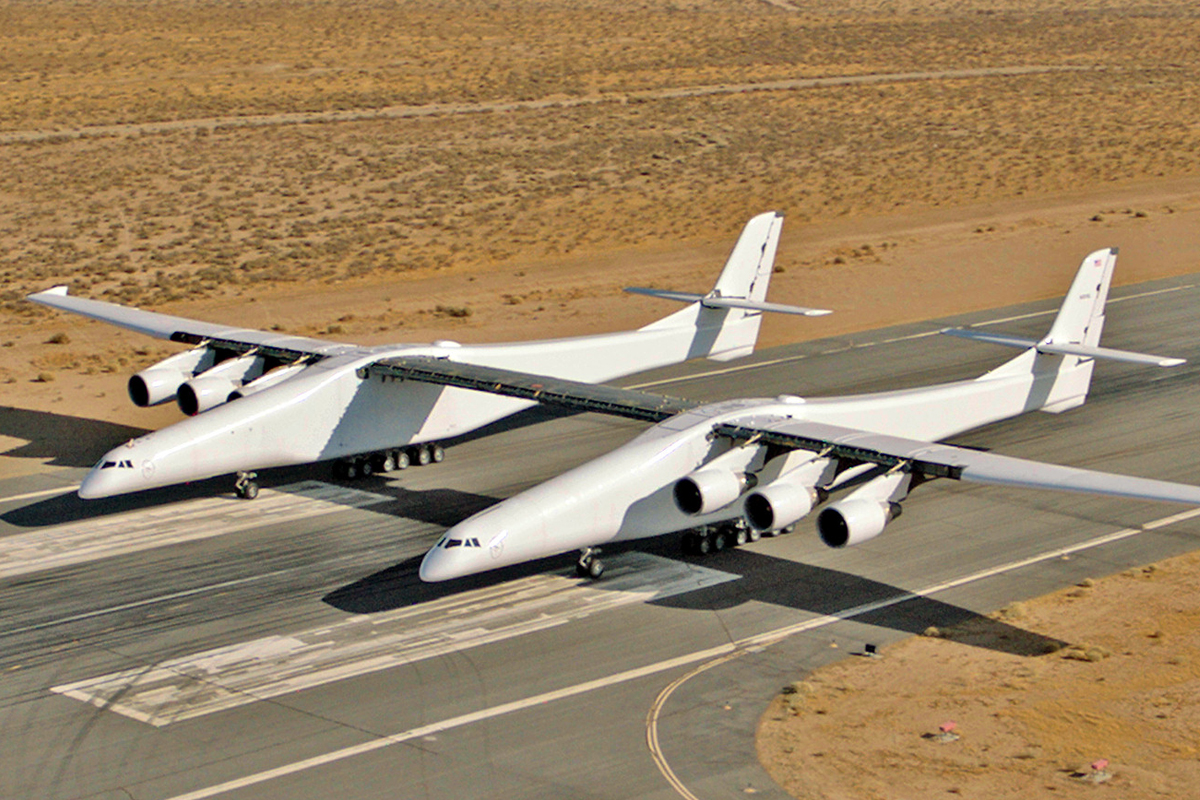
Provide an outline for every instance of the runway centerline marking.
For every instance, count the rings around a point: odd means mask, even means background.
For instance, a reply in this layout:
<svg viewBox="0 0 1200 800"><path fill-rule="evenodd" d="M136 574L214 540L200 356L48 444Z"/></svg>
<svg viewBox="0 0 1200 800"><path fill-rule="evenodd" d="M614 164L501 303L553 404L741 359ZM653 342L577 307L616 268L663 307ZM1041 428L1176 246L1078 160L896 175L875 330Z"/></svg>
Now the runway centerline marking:
<svg viewBox="0 0 1200 800"><path fill-rule="evenodd" d="M359 615L299 632L269 636L54 687L50 691L159 727L252 703L556 627L622 606L655 601L739 579L735 574L639 552L612 556L602 584L592 584L558 574L541 574L385 612Z"/></svg>
<svg viewBox="0 0 1200 800"><path fill-rule="evenodd" d="M824 627L922 597L926 597L1002 574L1129 538L1174 524L1200 517L1200 507L1148 522L1136 528L1126 528L1077 543L1002 564L907 592L720 645L519 700L494 706L358 744L172 797L166 800L202 800L420 738L549 703L636 680L681 667L727 657L742 652L755 652L799 633ZM656 717L648 723L647 737L653 751L657 746ZM676 790L683 785L672 771L668 779ZM665 760L656 757L656 764L670 770Z"/></svg>
<svg viewBox="0 0 1200 800"><path fill-rule="evenodd" d="M261 526L300 520L349 508L362 508L395 500L389 496L313 481L304 481L271 489L263 489L257 500L249 501L225 497L211 497L57 525L30 532L0 538L0 579L81 564L115 556L220 536Z"/></svg>

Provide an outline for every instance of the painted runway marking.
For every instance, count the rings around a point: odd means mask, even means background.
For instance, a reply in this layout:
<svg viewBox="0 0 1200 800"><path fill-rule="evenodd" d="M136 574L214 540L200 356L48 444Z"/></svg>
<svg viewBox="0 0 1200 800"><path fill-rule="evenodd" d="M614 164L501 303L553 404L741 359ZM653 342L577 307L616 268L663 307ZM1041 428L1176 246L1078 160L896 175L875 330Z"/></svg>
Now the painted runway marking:
<svg viewBox="0 0 1200 800"><path fill-rule="evenodd" d="M603 583L592 584L560 575L538 575L389 612L362 616L298 633L266 637L163 662L152 668L136 668L52 688L55 692L159 727L234 707L563 625L598 613L628 605L649 602L735 580L737 575L634 551L610 558Z"/></svg>
<svg viewBox="0 0 1200 800"><path fill-rule="evenodd" d="M12 502L49 496L66 494L77 490L81 484L73 484L67 486L39 491L31 492L0 498L0 504L5 504Z"/></svg>
<svg viewBox="0 0 1200 800"><path fill-rule="evenodd" d="M503 704L379 738L172 797L167 800L201 800L287 776L419 738L650 676L681 667L725 657L738 652L755 652L799 633L823 627L922 597L926 597L985 579L1132 537L1176 523L1200 517L1200 508L1151 521L1137 528L1125 529L1000 565L889 598L861 605L760 634L571 686ZM657 747L657 732L648 730L648 739Z"/></svg>
<svg viewBox="0 0 1200 800"><path fill-rule="evenodd" d="M0 579L85 563L114 556L225 535L259 526L280 524L338 511L348 507L360 508L392 501L392 497L315 481L305 481L271 489L263 489L257 500L248 501L225 497L206 498L60 525L0 539Z"/></svg>

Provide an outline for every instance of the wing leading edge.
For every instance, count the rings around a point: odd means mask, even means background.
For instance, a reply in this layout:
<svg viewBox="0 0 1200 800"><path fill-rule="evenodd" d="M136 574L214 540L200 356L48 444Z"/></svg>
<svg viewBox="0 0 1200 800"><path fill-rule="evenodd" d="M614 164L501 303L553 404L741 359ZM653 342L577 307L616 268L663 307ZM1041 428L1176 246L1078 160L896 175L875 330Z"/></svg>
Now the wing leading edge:
<svg viewBox="0 0 1200 800"><path fill-rule="evenodd" d="M256 349L263 353L268 349L289 360L304 355L331 355L346 349L349 345L320 340L204 322L91 299L69 296L66 285L57 287L27 296L28 300L47 306L118 326L144 335L194 345L203 343L240 353Z"/></svg>
<svg viewBox="0 0 1200 800"><path fill-rule="evenodd" d="M807 421L793 420L759 426L722 425L717 427L716 433L740 440L756 439L780 446L824 453L832 457L877 464L934 477L940 477L991 485L1079 492L1137 499L1200 505L1200 487L1183 484L1051 464L918 440L872 433L856 429Z"/></svg>

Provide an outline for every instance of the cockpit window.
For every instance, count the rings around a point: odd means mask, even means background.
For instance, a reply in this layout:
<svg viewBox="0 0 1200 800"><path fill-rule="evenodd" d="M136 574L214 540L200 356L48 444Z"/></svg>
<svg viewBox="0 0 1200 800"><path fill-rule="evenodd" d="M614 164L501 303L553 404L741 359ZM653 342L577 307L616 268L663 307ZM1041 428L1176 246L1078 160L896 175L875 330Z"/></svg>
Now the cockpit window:
<svg viewBox="0 0 1200 800"><path fill-rule="evenodd" d="M100 469L120 468L128 469L132 469L133 466L130 460L122 460L120 461L103 461L99 466Z"/></svg>
<svg viewBox="0 0 1200 800"><path fill-rule="evenodd" d="M477 538L459 539L446 538L441 542L441 546L445 549L449 549L457 547L481 547Z"/></svg>

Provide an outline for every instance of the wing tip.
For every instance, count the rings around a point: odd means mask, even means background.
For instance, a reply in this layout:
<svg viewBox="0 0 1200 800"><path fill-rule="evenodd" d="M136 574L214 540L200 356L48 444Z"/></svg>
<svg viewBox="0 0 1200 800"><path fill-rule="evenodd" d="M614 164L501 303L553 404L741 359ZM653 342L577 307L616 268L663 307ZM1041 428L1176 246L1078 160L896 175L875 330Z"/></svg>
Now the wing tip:
<svg viewBox="0 0 1200 800"><path fill-rule="evenodd" d="M56 286L28 296L30 298L35 298L41 296L64 296L68 295L68 285L56 285Z"/></svg>

